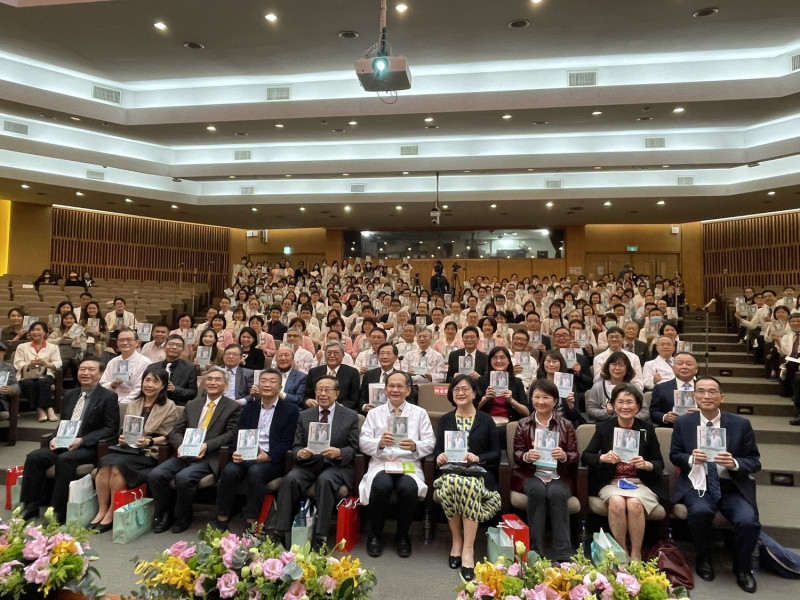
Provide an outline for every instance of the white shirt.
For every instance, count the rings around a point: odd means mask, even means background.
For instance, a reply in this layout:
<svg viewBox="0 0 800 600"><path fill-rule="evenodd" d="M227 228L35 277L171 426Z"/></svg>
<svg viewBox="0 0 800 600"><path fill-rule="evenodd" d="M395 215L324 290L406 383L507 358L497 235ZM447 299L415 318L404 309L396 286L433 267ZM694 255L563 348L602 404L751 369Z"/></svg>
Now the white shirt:
<svg viewBox="0 0 800 600"><path fill-rule="evenodd" d="M226 390L225 395L229 398L239 401L236 397L236 374L239 367L235 367L231 369L225 367L229 374L229 379Z"/></svg>
<svg viewBox="0 0 800 600"><path fill-rule="evenodd" d="M145 344L140 351L141 354L147 358L153 363L160 362L166 360L165 345L157 346L155 341L152 341Z"/></svg>
<svg viewBox="0 0 800 600"><path fill-rule="evenodd" d="M441 383L445 381L448 366L442 355L430 346L425 352L425 357L428 362L428 373L431 377L431 383ZM419 362L422 352L418 347L405 355L399 366L401 371L409 372L414 369ZM421 375L413 375L412 378L415 383L426 383L430 380Z"/></svg>
<svg viewBox="0 0 800 600"><path fill-rule="evenodd" d="M297 370L307 374L310 369L315 365L315 358L313 354L300 346L294 353L294 359Z"/></svg>
<svg viewBox="0 0 800 600"><path fill-rule="evenodd" d="M117 356L110 360L100 380L100 385L108 389L112 389L113 375L120 363L127 363L129 378L129 383L120 385L114 390L117 394L119 403L127 403L133 401L140 395L143 372L151 363L149 359L135 350L128 359L124 359L121 355Z"/></svg>
<svg viewBox="0 0 800 600"><path fill-rule="evenodd" d="M659 383L665 382L675 378L673 366L661 356L658 356L654 359L646 362L642 368L645 390L651 390L655 387L654 376L657 372L661 377Z"/></svg>
<svg viewBox="0 0 800 600"><path fill-rule="evenodd" d="M354 364L357 369L363 369L368 370L379 365L377 350L370 348L359 353L356 358ZM370 364L371 361L374 364Z"/></svg>
<svg viewBox="0 0 800 600"><path fill-rule="evenodd" d="M258 440L259 448L266 453L269 453L270 447L270 431L275 412L276 406L280 400L276 399L269 407L264 407L263 402L261 405L258 427Z"/></svg>
<svg viewBox="0 0 800 600"><path fill-rule="evenodd" d="M639 358L634 354L625 350L622 350L628 358L635 372L635 374L631 382L642 390L644 389L644 379ZM612 354L612 350L609 348L596 356L593 361L593 370L594 376L593 381L598 383L602 378L602 369L609 356Z"/></svg>

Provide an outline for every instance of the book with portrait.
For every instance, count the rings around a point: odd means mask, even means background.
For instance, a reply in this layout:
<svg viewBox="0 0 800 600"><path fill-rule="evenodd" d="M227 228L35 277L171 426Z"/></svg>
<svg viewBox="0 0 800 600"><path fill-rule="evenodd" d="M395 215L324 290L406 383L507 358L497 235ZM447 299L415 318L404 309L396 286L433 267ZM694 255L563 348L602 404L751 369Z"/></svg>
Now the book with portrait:
<svg viewBox="0 0 800 600"><path fill-rule="evenodd" d="M414 347L412 343L404 342L400 342L397 344L398 354L400 355L404 355L412 351Z"/></svg>
<svg viewBox="0 0 800 600"><path fill-rule="evenodd" d="M48 325L51 329L55 329L61 326L61 314L50 314L48 317Z"/></svg>
<svg viewBox="0 0 800 600"><path fill-rule="evenodd" d="M61 420L55 436L55 444L57 448L68 448L76 439L80 430L81 420Z"/></svg>
<svg viewBox="0 0 800 600"><path fill-rule="evenodd" d="M576 355L576 349L572 348L562 348L559 350L566 363L567 369L572 369L577 362Z"/></svg>
<svg viewBox="0 0 800 600"><path fill-rule="evenodd" d="M86 330L91 333L99 333L100 327L100 318L87 318L86 323Z"/></svg>
<svg viewBox="0 0 800 600"><path fill-rule="evenodd" d="M210 346L201 346L197 348L196 358L198 365L202 367L205 367L209 365L211 359L212 349Z"/></svg>
<svg viewBox="0 0 800 600"><path fill-rule="evenodd" d="M528 376L532 374L532 368L531 357L529 353L525 352L514 352L514 366L520 365L522 368L521 376Z"/></svg>
<svg viewBox="0 0 800 600"><path fill-rule="evenodd" d="M310 422L309 424L308 443L308 448L316 454L320 454L323 451L331 446L330 440L331 438L330 423Z"/></svg>
<svg viewBox="0 0 800 600"><path fill-rule="evenodd" d="M735 306L736 310L739 314L744 316L748 314L748 306L745 297L735 297Z"/></svg>
<svg viewBox="0 0 800 600"><path fill-rule="evenodd" d="M458 359L459 374L470 375L475 371L475 364L474 357L470 355L459 356Z"/></svg>
<svg viewBox="0 0 800 600"><path fill-rule="evenodd" d="M676 390L672 393L674 394L673 412L679 415L685 414L691 409L697 408L694 396L694 392L691 390Z"/></svg>
<svg viewBox="0 0 800 600"><path fill-rule="evenodd" d="M258 453L258 429L239 429L237 437L237 451L245 461L256 460Z"/></svg>
<svg viewBox="0 0 800 600"><path fill-rule="evenodd" d="M444 451L449 462L458 463L462 463L466 461L466 456L468 449L468 431L454 430L456 431L445 431L444 447Z"/></svg>
<svg viewBox="0 0 800 600"><path fill-rule="evenodd" d="M0 371L0 387L8 386L8 382L10 374L8 371Z"/></svg>
<svg viewBox="0 0 800 600"><path fill-rule="evenodd" d="M444 303L448 308L452 303L452 294L447 293L449 294L444 294Z"/></svg>
<svg viewBox="0 0 800 600"><path fill-rule="evenodd" d="M368 383L369 403L374 407L380 406L387 403L388 399L385 393L385 383Z"/></svg>
<svg viewBox="0 0 800 600"><path fill-rule="evenodd" d="M120 381L122 385L127 385L130 381L130 375L127 363L123 361L118 361L114 368L112 372L112 381Z"/></svg>
<svg viewBox="0 0 800 600"><path fill-rule="evenodd" d="M489 383L497 396L501 395L505 390L509 389L509 374L504 371L490 371L489 376Z"/></svg>
<svg viewBox="0 0 800 600"><path fill-rule="evenodd" d="M379 367L380 365L378 357L375 353L370 353L368 357L368 363L367 368L370 369L374 369Z"/></svg>
<svg viewBox="0 0 800 600"><path fill-rule="evenodd" d="M490 352L493 348L497 346L497 342L496 338L491 337L493 338L488 338L483 340L484 352L486 353Z"/></svg>
<svg viewBox="0 0 800 600"><path fill-rule="evenodd" d="M186 428L184 435L183 442L181 446L181 456L188 457L195 457L199 455L203 444L206 432L205 428Z"/></svg>
<svg viewBox="0 0 800 600"><path fill-rule="evenodd" d="M640 455L639 447L640 441L640 432L636 430L632 430L616 427L615 426L614 431L613 445L612 449L620 458L621 462L629 462L635 457Z"/></svg>
<svg viewBox="0 0 800 600"><path fill-rule="evenodd" d="M658 334L660 323L648 322L645 328L645 334L646 338L650 339L656 337Z"/></svg>
<svg viewBox="0 0 800 600"><path fill-rule="evenodd" d="M555 469L557 466L557 461L552 456L552 450L558 446L559 440L559 432L549 430L536 428L534 438L534 449L539 453L540 458L532 463L536 466L548 469Z"/></svg>
<svg viewBox="0 0 800 600"><path fill-rule="evenodd" d="M369 338L365 335L361 338L360 344L359 351L365 351L369 349L370 347L370 342Z"/></svg>
<svg viewBox="0 0 800 600"><path fill-rule="evenodd" d="M141 341L146 342L151 341L152 335L153 324L148 322L140 322L138 325L138 336Z"/></svg>
<svg viewBox="0 0 800 600"><path fill-rule="evenodd" d="M598 323L598 321L597 316L593 315L585 315L584 318L585 327L588 329L593 329Z"/></svg>
<svg viewBox="0 0 800 600"><path fill-rule="evenodd" d="M428 374L429 370L429 362L427 356L419 356L414 367L415 374L420 376L424 376Z"/></svg>
<svg viewBox="0 0 800 600"><path fill-rule="evenodd" d="M680 352L685 352L692 353L693 344L694 343L690 342L679 341L678 343L677 341L677 351Z"/></svg>
<svg viewBox="0 0 800 600"><path fill-rule="evenodd" d="M190 328L186 331L185 336L185 342L187 346L196 344L195 336L196 337L195 333L196 334L195 330Z"/></svg>
<svg viewBox="0 0 800 600"><path fill-rule="evenodd" d="M498 323L497 326L497 330L498 336L499 336L505 339L508 335L509 330L508 323Z"/></svg>
<svg viewBox="0 0 800 600"><path fill-rule="evenodd" d="M667 307L666 310L666 315L669 320L677 320L678 318L678 314L677 307Z"/></svg>
<svg viewBox="0 0 800 600"><path fill-rule="evenodd" d="M697 427L697 448L705 453L708 461L712 462L719 453L726 451L726 429L721 427L711 427L703 425Z"/></svg>
<svg viewBox="0 0 800 600"><path fill-rule="evenodd" d="M399 445L399 442L408 438L408 417L392 415L387 416L387 427L389 432L394 437L395 445Z"/></svg>
<svg viewBox="0 0 800 600"><path fill-rule="evenodd" d="M574 332L574 338L581 348L586 347L589 343L589 336L590 332L585 329L577 330L577 328Z"/></svg>
<svg viewBox="0 0 800 600"><path fill-rule="evenodd" d="M135 446L136 442L143 436L144 418L145 417L133 415L126 415L123 424L123 435L125 442L128 446Z"/></svg>
<svg viewBox="0 0 800 600"><path fill-rule="evenodd" d="M427 320L425 316L417 316L416 319L416 328L418 331L426 328L427 326Z"/></svg>
<svg viewBox="0 0 800 600"><path fill-rule="evenodd" d="M556 372L554 375L554 383L558 389L560 398L567 398L573 390L573 383L574 375L571 373L566 373Z"/></svg>
<svg viewBox="0 0 800 600"><path fill-rule="evenodd" d="M542 335L540 331L536 331L532 332L529 332L530 338L530 344L533 349L539 348L537 347L542 344Z"/></svg>
<svg viewBox="0 0 800 600"><path fill-rule="evenodd" d="M81 336L84 332L85 328L79 324L75 322L68 331L68 335L72 338L77 338Z"/></svg>
<svg viewBox="0 0 800 600"><path fill-rule="evenodd" d="M26 331L30 329L31 326L39 320L38 318L32 315L27 315L23 317L23 322L22 329Z"/></svg>
<svg viewBox="0 0 800 600"><path fill-rule="evenodd" d="M452 345L448 346L443 346L443 350L442 354L446 362L448 359L450 354L455 351L459 349L457 348L459 347Z"/></svg>

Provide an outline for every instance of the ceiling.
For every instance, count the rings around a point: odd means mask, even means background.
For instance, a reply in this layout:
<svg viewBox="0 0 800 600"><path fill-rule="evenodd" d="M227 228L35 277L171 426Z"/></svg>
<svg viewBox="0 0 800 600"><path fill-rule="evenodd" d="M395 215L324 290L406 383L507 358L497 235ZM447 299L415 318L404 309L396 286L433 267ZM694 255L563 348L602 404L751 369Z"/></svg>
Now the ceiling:
<svg viewBox="0 0 800 600"><path fill-rule="evenodd" d="M563 0L407 0L404 14L388 1L388 37L393 53L407 56L412 76L412 89L382 98L360 89L353 65L377 39L379 0L171 0L114 0L83 2L68 0L0 0L0 197L253 229L316 226L379 230L427 228L439 171L439 200L447 205L441 226L459 229L521 226L552 227L588 223L682 222L798 208L800 201L800 21L796 0L717 0L718 14L694 18L693 14L709 5L688 0L650 2ZM570 87L568 76L576 71L595 72L596 86ZM95 99L92 91L98 85L120 94L118 103ZM267 101L268 88L288 88L289 100ZM530 26L512 29L507 23L523 18ZM359 33L350 40L338 36L344 30ZM204 45L202 49L185 48L187 41Z"/></svg>

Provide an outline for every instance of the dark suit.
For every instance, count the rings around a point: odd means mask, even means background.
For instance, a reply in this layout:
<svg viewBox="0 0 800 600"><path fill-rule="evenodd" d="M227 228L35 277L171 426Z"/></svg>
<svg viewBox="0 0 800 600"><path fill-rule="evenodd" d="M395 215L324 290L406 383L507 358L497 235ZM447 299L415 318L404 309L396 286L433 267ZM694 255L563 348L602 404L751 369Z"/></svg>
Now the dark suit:
<svg viewBox="0 0 800 600"><path fill-rule="evenodd" d="M192 507L198 483L205 476L211 473L219 476L219 466L218 455L220 448L235 443L238 428L241 405L223 395L216 406L205 435L206 452L203 458L174 456L152 470L148 476L148 484L154 500L156 514L160 515L174 506L174 515L181 519L191 519ZM200 428L200 419L207 397L203 395L187 403L178 422L167 438L170 445L174 450L181 446L186 428ZM169 486L174 479L176 494Z"/></svg>
<svg viewBox="0 0 800 600"><path fill-rule="evenodd" d="M638 357L642 366L648 361L652 359L650 346L646 343L638 339L633 342L633 347L630 351ZM626 351L627 349L628 340L623 340L623 347Z"/></svg>
<svg viewBox="0 0 800 600"><path fill-rule="evenodd" d="M14 390L12 394L19 394L20 390L17 380L17 371L12 364L5 362L0 362L0 373L4 372L8 372L8 379L6 385ZM9 396L5 394L0 394L0 411L8 411L9 407L8 401L10 400Z"/></svg>
<svg viewBox="0 0 800 600"><path fill-rule="evenodd" d="M336 493L340 486L345 485L352 489L353 481L353 460L359 449L359 421L357 413L337 403L334 410L331 425L331 447L341 448L342 455L336 459L329 459L317 454L306 460L297 459L298 452L307 447L309 424L319 421L320 411L319 407L311 407L300 413L297 425L292 452L295 458L295 465L283 480L275 502L275 519L273 528L280 532L287 532L290 528L301 499L305 496L309 487L313 485L315 489L315 502L317 509L315 535L321 537L327 536L333 511L336 501Z"/></svg>
<svg viewBox="0 0 800 600"><path fill-rule="evenodd" d="M267 332L279 343L283 341L283 336L288 332L288 327L280 321L274 322L268 321L266 326L267 328Z"/></svg>
<svg viewBox="0 0 800 600"><path fill-rule="evenodd" d="M77 467L82 464L97 462L96 448L99 440L116 436L120 427L120 414L117 396L114 392L97 385L85 400L78 437L81 441L81 446L73 450L42 448L35 450L28 454L25 460L23 486L20 499L26 505L38 505L42 495L46 478L45 473L49 467L55 465L55 479L53 492L50 501L59 520L64 520L68 498L69 484L75 477ZM70 420L82 391L79 387L67 391L64 395L64 406L61 417L66 420Z"/></svg>
<svg viewBox="0 0 800 600"><path fill-rule="evenodd" d="M369 384L384 383L383 370L381 367L365 371L361 384L360 389L358 409L360 413L363 413L363 407L369 403ZM393 369L388 373L400 372Z"/></svg>
<svg viewBox="0 0 800 600"><path fill-rule="evenodd" d="M305 399L304 394L306 387L307 374L295 369L290 369L283 391L285 395L285 400L292 403L301 409L305 408Z"/></svg>
<svg viewBox="0 0 800 600"><path fill-rule="evenodd" d="M169 371L170 375L170 380L176 389L168 392L168 398L172 400L177 405L183 405L198 396L197 377L197 372L195 366L184 360L179 359L169 364L166 360L161 363L161 366ZM172 365L169 369L167 365Z"/></svg>
<svg viewBox="0 0 800 600"><path fill-rule="evenodd" d="M234 400L243 399L249 401L253 398L250 395L250 391L253 385L254 377L254 371L241 366L237 366L235 374L235 396Z"/></svg>
<svg viewBox="0 0 800 600"><path fill-rule="evenodd" d="M760 527L756 497L756 484L752 476L761 470L760 456L752 426L746 418L722 411L720 419L720 427L725 428L727 450L738 463L738 470L725 470L728 477L720 477L721 500L715 505L708 491L701 497L687 478L692 468L688 461L697 445L697 427L704 424L705 420L701 413L692 413L680 416L675 422L670 451L670 460L680 471L673 493L673 501L686 503L688 511L687 521L695 540L698 556L707 555L713 519L718 509L734 526L734 542L736 549L734 568L749 569L751 555L758 541ZM711 468L716 463L708 463Z"/></svg>
<svg viewBox="0 0 800 600"><path fill-rule="evenodd" d="M267 484L285 473L285 455L291 449L299 415L297 406L286 400L278 400L275 405L269 432L269 460L264 462L248 461L237 463L232 461L227 464L222 472L217 490L217 515L230 517L239 482L246 477L247 485L245 515L246 519L257 519L267 490ZM239 421L239 430L258 429L262 406L261 402L251 402L242 409Z"/></svg>
<svg viewBox="0 0 800 600"><path fill-rule="evenodd" d="M665 423L663 419L665 415L673 410L674 406L674 393L678 388L678 381L676 377L668 381L659 383L654 387L651 398L650 409L650 416L651 420L656 426L663 427L673 427L673 423ZM682 386L684 382L680 382Z"/></svg>
<svg viewBox="0 0 800 600"><path fill-rule="evenodd" d="M449 384L459 371L459 357L466 356L466 351L464 348L451 352L448 358L448 370L446 380ZM476 349L475 352L475 360L474 371L483 376L488 370L488 355Z"/></svg>
<svg viewBox="0 0 800 600"><path fill-rule="evenodd" d="M341 364L336 372L336 378L339 384L339 393L337 402L354 411L358 409L359 397L359 382L360 378L359 371L352 367ZM305 393L304 399L315 398L315 386L317 381L328 373L328 369L327 365L320 365L309 370L306 380Z"/></svg>

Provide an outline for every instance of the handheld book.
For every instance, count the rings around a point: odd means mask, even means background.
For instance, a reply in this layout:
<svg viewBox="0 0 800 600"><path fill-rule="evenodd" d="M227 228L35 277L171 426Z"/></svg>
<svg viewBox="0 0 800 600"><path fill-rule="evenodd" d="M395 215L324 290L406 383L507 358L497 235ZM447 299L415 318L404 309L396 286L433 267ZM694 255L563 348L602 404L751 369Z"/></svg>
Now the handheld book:
<svg viewBox="0 0 800 600"><path fill-rule="evenodd" d="M368 385L369 389L369 404L375 407L385 404L388 400L384 390L386 384L382 383L371 383Z"/></svg>
<svg viewBox="0 0 800 600"><path fill-rule="evenodd" d="M330 423L309 422L308 448L316 454L319 454L330 446Z"/></svg>
<svg viewBox="0 0 800 600"><path fill-rule="evenodd" d="M115 366L114 370L112 373L112 381L120 380L122 386L127 386L130 381L130 374L128 369L128 365L124 361L119 361Z"/></svg>
<svg viewBox="0 0 800 600"><path fill-rule="evenodd" d="M138 334L140 341L147 342L151 341L153 325L152 323L144 322L140 322L138 325Z"/></svg>
<svg viewBox="0 0 800 600"><path fill-rule="evenodd" d="M494 390L496 395L501 395L505 390L509 389L509 383L508 379L509 375L507 372L499 371L490 371L490 385Z"/></svg>
<svg viewBox="0 0 800 600"><path fill-rule="evenodd" d="M474 357L470 355L466 355L458 357L459 370L459 374L470 375L475 371Z"/></svg>
<svg viewBox="0 0 800 600"><path fill-rule="evenodd" d="M408 438L408 417L389 415L387 418L387 425L389 432L394 438L396 446L401 441Z"/></svg>
<svg viewBox="0 0 800 600"><path fill-rule="evenodd" d="M532 370L531 357L527 352L514 352L514 364L522 367L521 376L528 376L532 374Z"/></svg>
<svg viewBox="0 0 800 600"><path fill-rule="evenodd" d="M558 372L554 374L554 382L558 389L560 398L567 398L572 391L574 375L571 373L562 373Z"/></svg>
<svg viewBox="0 0 800 600"><path fill-rule="evenodd" d="M197 348L196 358L199 366L204 367L208 366L210 362L211 358L212 348L207 346L202 346Z"/></svg>
<svg viewBox="0 0 800 600"><path fill-rule="evenodd" d="M73 338L77 338L81 336L84 332L85 328L77 323L74 323L68 331L68 335Z"/></svg>
<svg viewBox="0 0 800 600"><path fill-rule="evenodd" d="M195 457L199 455L206 434L206 430L202 428L187 428L185 431L183 441L181 448L181 455L185 457Z"/></svg>
<svg viewBox="0 0 800 600"><path fill-rule="evenodd" d="M674 396L673 412L679 415L686 414L691 409L696 408L696 403L694 397L694 392L690 390L676 390L673 392Z"/></svg>
<svg viewBox="0 0 800 600"><path fill-rule="evenodd" d="M242 455L243 460L247 461L256 459L258 455L258 429L242 429L238 431L237 442L237 452Z"/></svg>
<svg viewBox="0 0 800 600"><path fill-rule="evenodd" d="M143 417L134 415L126 415L123 424L123 435L125 442L128 446L135 446L136 442L141 438L143 433L144 419Z"/></svg>
<svg viewBox="0 0 800 600"><path fill-rule="evenodd" d="M562 355L566 363L568 369L572 369L577 361L576 356L576 349L572 348L562 348L559 350Z"/></svg>
<svg viewBox="0 0 800 600"><path fill-rule="evenodd" d="M449 462L460 463L465 462L468 444L468 432L457 430L455 431L445 431L445 440L444 450Z"/></svg>
<svg viewBox="0 0 800 600"><path fill-rule="evenodd" d="M640 439L640 432L617 427L614 427L614 441L612 449L620 458L624 462L629 462L635 457L640 455L639 449Z"/></svg>
<svg viewBox="0 0 800 600"><path fill-rule="evenodd" d="M713 461L718 454L726 451L726 429L719 427L710 427L702 425L697 427L697 435L698 439L697 448L705 453L709 462Z"/></svg>
<svg viewBox="0 0 800 600"><path fill-rule="evenodd" d="M557 462L552 456L552 450L558 446L559 440L559 432L538 428L535 430L534 443L534 449L539 453L540 458L533 463L535 466L554 470L557 466Z"/></svg>
<svg viewBox="0 0 800 600"><path fill-rule="evenodd" d="M68 448L74 441L77 437L80 430L81 420L61 420L55 437L56 448Z"/></svg>

